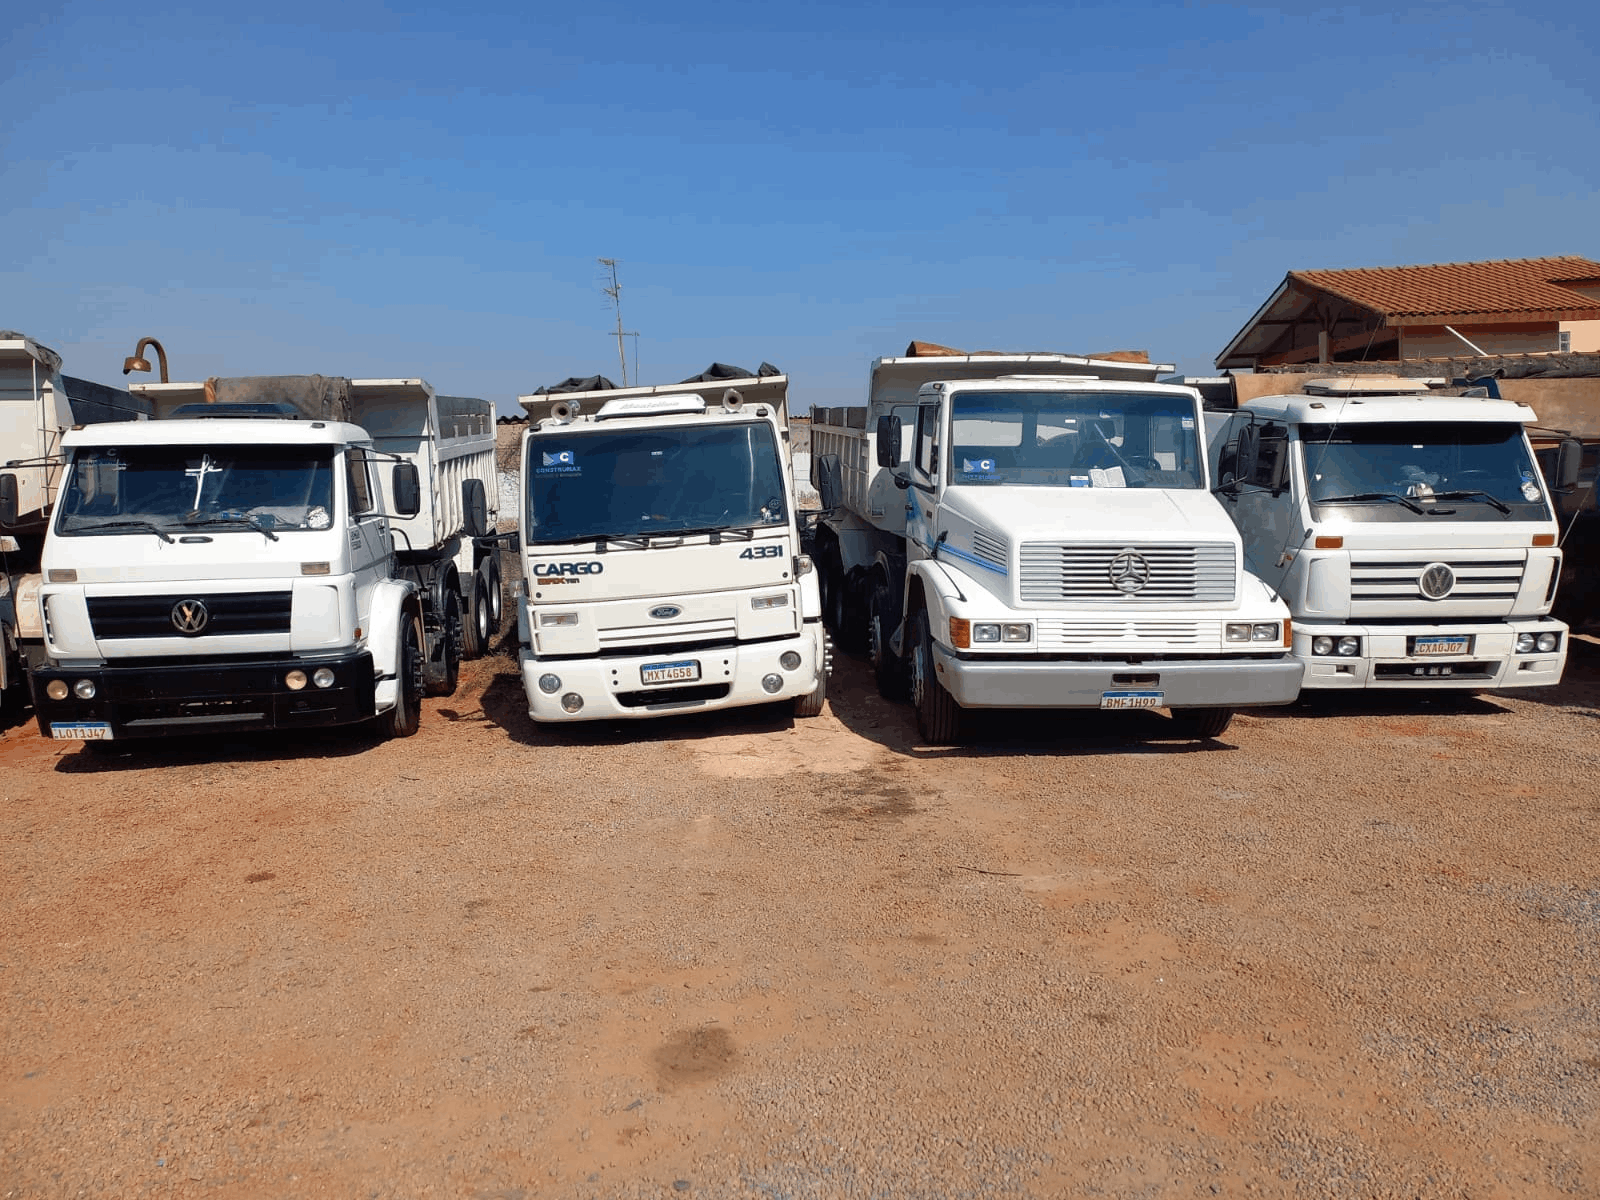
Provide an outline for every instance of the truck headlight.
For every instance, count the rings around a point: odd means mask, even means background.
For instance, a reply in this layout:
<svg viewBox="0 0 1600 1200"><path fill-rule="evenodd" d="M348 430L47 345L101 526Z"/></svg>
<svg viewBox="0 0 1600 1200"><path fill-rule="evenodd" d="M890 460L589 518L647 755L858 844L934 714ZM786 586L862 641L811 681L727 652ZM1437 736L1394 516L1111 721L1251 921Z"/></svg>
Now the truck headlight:
<svg viewBox="0 0 1600 1200"><path fill-rule="evenodd" d="M1225 628L1225 637L1228 642L1249 642L1252 637L1252 625L1248 623L1228 623Z"/></svg>
<svg viewBox="0 0 1600 1200"><path fill-rule="evenodd" d="M68 696L70 691L68 684L64 680L56 679L50 681L46 687L47 696L52 700L59 701L65 700Z"/></svg>
<svg viewBox="0 0 1600 1200"><path fill-rule="evenodd" d="M540 690L546 694L553 695L562 688L562 681L559 676L552 673L547 673L539 676L538 685Z"/></svg>
<svg viewBox="0 0 1600 1200"><path fill-rule="evenodd" d="M1358 656L1361 651L1361 638L1353 636L1340 637L1337 647L1338 655L1350 657Z"/></svg>
<svg viewBox="0 0 1600 1200"><path fill-rule="evenodd" d="M1266 623L1257 623L1252 626L1251 641L1256 642L1277 642L1281 640L1281 625L1275 621Z"/></svg>
<svg viewBox="0 0 1600 1200"><path fill-rule="evenodd" d="M1008 642L1027 642L1031 640L1031 624L1025 623L1013 623L1002 625L1002 640Z"/></svg>
<svg viewBox="0 0 1600 1200"><path fill-rule="evenodd" d="M292 669L286 673L284 680L285 686L290 690L296 691L303 690L307 685L308 680L304 671L299 669Z"/></svg>
<svg viewBox="0 0 1600 1200"><path fill-rule="evenodd" d="M798 668L801 664L801 656L796 652L791 650L783 652L780 656L780 665L786 670L792 671Z"/></svg>
<svg viewBox="0 0 1600 1200"><path fill-rule="evenodd" d="M93 699L96 694L96 686L93 680L85 678L77 680L72 690L78 698L85 701Z"/></svg>
<svg viewBox="0 0 1600 1200"><path fill-rule="evenodd" d="M577 693L569 692L562 696L560 702L564 711L574 714L580 711L584 706L584 699Z"/></svg>
<svg viewBox="0 0 1600 1200"><path fill-rule="evenodd" d="M971 626L971 640L975 643L991 643L1000 641L1000 625L991 623L976 623Z"/></svg>
<svg viewBox="0 0 1600 1200"><path fill-rule="evenodd" d="M1559 633L1547 632L1537 636L1537 648L1539 652L1547 653L1555 651L1558 647L1560 642Z"/></svg>
<svg viewBox="0 0 1600 1200"><path fill-rule="evenodd" d="M1312 651L1314 655L1323 656L1331 656L1334 652L1334 641L1332 637L1320 634L1312 639Z"/></svg>
<svg viewBox="0 0 1600 1200"><path fill-rule="evenodd" d="M1536 642L1535 636L1530 633L1522 633L1517 635L1515 646L1515 653L1531 653L1535 650Z"/></svg>
<svg viewBox="0 0 1600 1200"><path fill-rule="evenodd" d="M315 686L320 689L326 689L331 687L335 680L335 673L331 668L323 667L316 670L312 676L312 680Z"/></svg>

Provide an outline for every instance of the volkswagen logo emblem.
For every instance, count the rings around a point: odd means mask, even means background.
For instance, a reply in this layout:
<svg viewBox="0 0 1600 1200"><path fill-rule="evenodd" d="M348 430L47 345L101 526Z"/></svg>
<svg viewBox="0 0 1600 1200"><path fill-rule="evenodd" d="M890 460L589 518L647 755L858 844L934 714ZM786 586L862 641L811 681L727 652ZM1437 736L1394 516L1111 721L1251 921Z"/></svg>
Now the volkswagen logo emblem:
<svg viewBox="0 0 1600 1200"><path fill-rule="evenodd" d="M1433 600L1443 599L1451 593L1456 581L1453 570L1448 565L1441 563L1432 563L1425 568L1419 578L1419 588L1424 596Z"/></svg>
<svg viewBox="0 0 1600 1200"><path fill-rule="evenodd" d="M650 610L649 616L654 619L671 619L680 615L682 611L680 607L672 605L661 605Z"/></svg>
<svg viewBox="0 0 1600 1200"><path fill-rule="evenodd" d="M185 599L176 603L171 610L170 615L171 623L177 631L186 635L193 636L201 634L208 625L210 614L204 602L199 599Z"/></svg>
<svg viewBox="0 0 1600 1200"><path fill-rule="evenodd" d="M1150 568L1146 559L1132 548L1121 551L1111 559L1108 570L1108 574L1111 584L1123 593L1130 594L1138 592L1148 583L1150 576Z"/></svg>

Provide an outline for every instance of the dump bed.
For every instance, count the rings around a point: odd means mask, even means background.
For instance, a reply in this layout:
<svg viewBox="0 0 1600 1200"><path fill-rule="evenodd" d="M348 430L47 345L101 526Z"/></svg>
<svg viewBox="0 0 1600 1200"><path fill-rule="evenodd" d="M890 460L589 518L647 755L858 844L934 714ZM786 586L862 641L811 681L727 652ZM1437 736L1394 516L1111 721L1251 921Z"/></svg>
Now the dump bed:
<svg viewBox="0 0 1600 1200"><path fill-rule="evenodd" d="M674 396L697 395L703 398L709 407L715 407L729 388L739 392L747 406L765 405L773 409L782 435L783 449L786 461L791 457L787 394L787 375L778 374L659 385L524 395L517 398L534 423L549 417L555 404L577 404L580 415L594 415L609 401L650 399Z"/></svg>
<svg viewBox="0 0 1600 1200"><path fill-rule="evenodd" d="M492 404L480 399L439 395L422 379L353 379L312 375L213 379L201 382L134 384L133 391L152 400L157 418L169 418L181 406L215 404L287 405L307 419L346 421L361 427L372 437L375 449L414 461L423 481L420 511L412 518L391 517L397 548L421 551L442 545L465 528L463 486L469 478L483 483L491 530L498 519L499 488L495 462L496 439ZM387 490L389 472L380 465L379 473Z"/></svg>

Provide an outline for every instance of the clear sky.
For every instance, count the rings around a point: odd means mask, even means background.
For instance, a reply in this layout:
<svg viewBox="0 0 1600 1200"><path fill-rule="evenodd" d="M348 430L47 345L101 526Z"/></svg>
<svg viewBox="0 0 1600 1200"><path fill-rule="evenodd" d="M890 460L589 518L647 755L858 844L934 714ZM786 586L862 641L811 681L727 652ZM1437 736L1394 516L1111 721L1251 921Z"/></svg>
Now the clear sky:
<svg viewBox="0 0 1600 1200"><path fill-rule="evenodd" d="M111 383L141 334L164 341L176 380L263 372L425 377L443 392L484 396L515 412L515 396L571 375L621 375L599 256L619 259L624 319L643 383L675 382L718 360L752 368L765 359L789 372L793 405L862 403L869 361L921 338L971 349L1099 351L1134 347L1199 374L1289 270L1570 254L1600 257L1600 5L1591 3L1305 6L737 3L397 6L370 3L179 7L79 2L10 14L0 63L0 320L63 351L68 372Z"/></svg>

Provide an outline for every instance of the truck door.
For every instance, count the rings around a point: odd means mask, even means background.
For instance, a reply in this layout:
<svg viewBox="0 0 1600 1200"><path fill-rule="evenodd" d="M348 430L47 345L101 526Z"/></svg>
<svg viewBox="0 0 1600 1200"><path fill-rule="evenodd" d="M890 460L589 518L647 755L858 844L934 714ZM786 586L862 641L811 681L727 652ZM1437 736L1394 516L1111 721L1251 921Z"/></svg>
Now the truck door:
<svg viewBox="0 0 1600 1200"><path fill-rule="evenodd" d="M910 558L930 557L937 534L936 493L938 482L940 447L939 431L940 407L936 404L923 404L918 407L915 444L912 451L909 475L913 485L906 490L906 529Z"/></svg>
<svg viewBox="0 0 1600 1200"><path fill-rule="evenodd" d="M358 625L364 630L370 628L371 603L375 585L390 574L391 548L387 523L377 504L377 492L373 484L372 465L365 448L353 447L345 454L347 491L349 497L347 534L350 552Z"/></svg>
<svg viewBox="0 0 1600 1200"><path fill-rule="evenodd" d="M1247 568L1273 587L1280 587L1289 564L1300 546L1303 533L1291 471L1289 431L1284 423L1251 415L1238 423L1234 444L1237 455L1238 491L1229 506L1243 534Z"/></svg>

